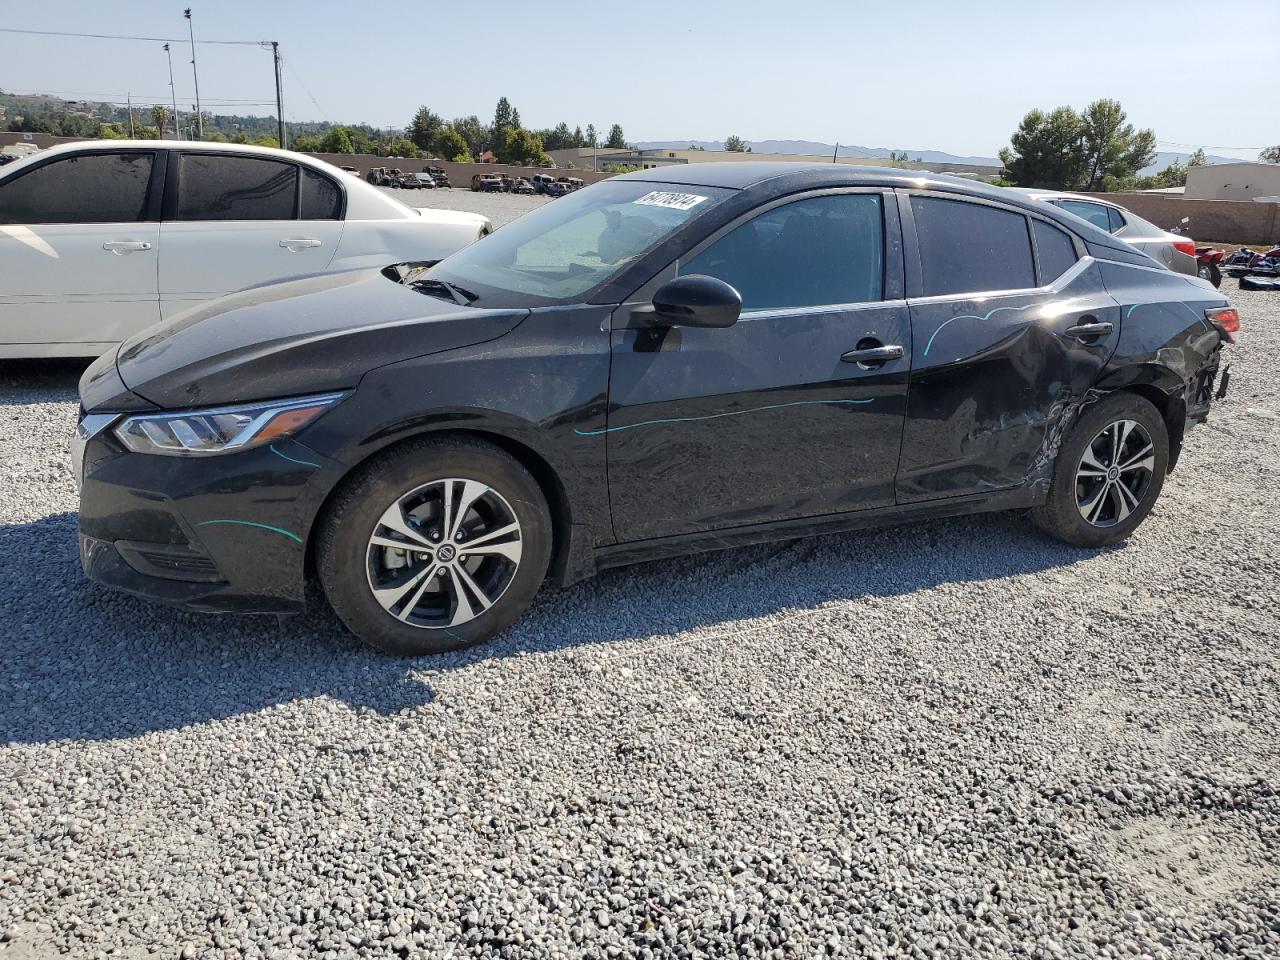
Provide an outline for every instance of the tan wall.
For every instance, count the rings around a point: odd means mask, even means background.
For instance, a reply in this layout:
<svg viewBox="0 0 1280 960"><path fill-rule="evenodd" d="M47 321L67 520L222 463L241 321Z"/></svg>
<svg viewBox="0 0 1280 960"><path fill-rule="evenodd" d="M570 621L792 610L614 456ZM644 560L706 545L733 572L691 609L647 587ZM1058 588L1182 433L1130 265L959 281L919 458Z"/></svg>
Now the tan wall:
<svg viewBox="0 0 1280 960"><path fill-rule="evenodd" d="M1191 218L1181 233L1193 239L1230 243L1259 244L1280 242L1280 203L1260 203L1248 201L1214 200L1199 200L1161 194L1141 193L1107 193L1094 195L1129 209L1139 216L1167 230L1181 226L1182 217Z"/></svg>
<svg viewBox="0 0 1280 960"><path fill-rule="evenodd" d="M1280 164L1250 163L1217 164L1194 167L1189 170L1184 196L1188 199L1241 200L1251 200L1256 197L1280 195Z"/></svg>

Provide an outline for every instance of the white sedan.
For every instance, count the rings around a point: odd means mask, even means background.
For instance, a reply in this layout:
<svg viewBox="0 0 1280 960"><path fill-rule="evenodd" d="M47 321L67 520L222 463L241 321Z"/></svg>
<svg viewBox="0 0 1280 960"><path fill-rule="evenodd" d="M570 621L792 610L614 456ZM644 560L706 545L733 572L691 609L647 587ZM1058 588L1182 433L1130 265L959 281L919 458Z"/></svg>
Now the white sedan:
<svg viewBox="0 0 1280 960"><path fill-rule="evenodd" d="M414 261L436 261L492 232L487 217L458 211L415 209L323 162L289 151L228 144L156 141L87 141L45 151L0 169L0 358L97 356L137 332L195 304L245 288L289 277Z"/></svg>

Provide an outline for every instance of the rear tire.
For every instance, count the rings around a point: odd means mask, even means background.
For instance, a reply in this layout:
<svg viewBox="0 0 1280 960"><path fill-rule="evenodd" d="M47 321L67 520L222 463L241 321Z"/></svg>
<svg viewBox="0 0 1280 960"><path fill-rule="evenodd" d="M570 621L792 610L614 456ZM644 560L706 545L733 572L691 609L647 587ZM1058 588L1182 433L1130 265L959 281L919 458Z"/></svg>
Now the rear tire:
<svg viewBox="0 0 1280 960"><path fill-rule="evenodd" d="M1056 538L1072 545L1097 548L1122 541L1132 534L1150 512L1161 491L1168 467L1169 449L1167 427L1158 410L1142 396L1121 391L1110 395L1090 407L1074 426L1058 454L1046 504L1032 510L1032 517L1039 527Z"/></svg>
<svg viewBox="0 0 1280 960"><path fill-rule="evenodd" d="M538 483L516 459L491 444L464 438L443 438L409 443L372 459L344 484L322 520L316 553L319 578L329 602L343 623L363 642L394 655L415 656L444 652L486 642L516 621L529 605L545 577L552 549L551 517Z"/></svg>

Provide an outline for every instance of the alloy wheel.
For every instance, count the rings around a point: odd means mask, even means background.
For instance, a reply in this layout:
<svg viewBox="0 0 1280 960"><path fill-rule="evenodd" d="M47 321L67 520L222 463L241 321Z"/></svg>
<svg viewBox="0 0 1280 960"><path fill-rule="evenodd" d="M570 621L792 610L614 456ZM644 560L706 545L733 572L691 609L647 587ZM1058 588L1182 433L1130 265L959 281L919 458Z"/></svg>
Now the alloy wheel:
<svg viewBox="0 0 1280 960"><path fill-rule="evenodd" d="M387 612L408 625L425 628L445 629L462 625L483 614L499 600L514 579L522 554L521 527L507 499L486 484L472 479L450 478L423 484L400 497L383 512L370 535L367 550L367 578L375 599Z"/></svg>
<svg viewBox="0 0 1280 960"><path fill-rule="evenodd" d="M1155 468L1155 450L1149 432L1135 420L1118 420L1104 427L1086 446L1076 470L1076 505L1082 517L1094 527L1110 527L1123 522L1139 507L1150 488Z"/></svg>

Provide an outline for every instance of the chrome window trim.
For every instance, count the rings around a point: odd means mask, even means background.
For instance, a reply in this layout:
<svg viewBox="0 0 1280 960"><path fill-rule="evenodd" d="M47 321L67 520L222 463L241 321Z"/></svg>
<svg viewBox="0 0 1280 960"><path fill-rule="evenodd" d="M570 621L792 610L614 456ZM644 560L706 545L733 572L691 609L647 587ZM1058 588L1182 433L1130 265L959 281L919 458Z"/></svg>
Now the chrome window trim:
<svg viewBox="0 0 1280 960"><path fill-rule="evenodd" d="M957 301L982 300L1016 296L1050 295L1059 293L1088 269L1096 260L1091 256L1087 255L1077 261L1074 266L1047 285L1037 287L944 294L907 298L907 304L927 304Z"/></svg>

